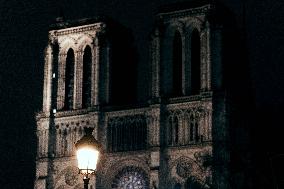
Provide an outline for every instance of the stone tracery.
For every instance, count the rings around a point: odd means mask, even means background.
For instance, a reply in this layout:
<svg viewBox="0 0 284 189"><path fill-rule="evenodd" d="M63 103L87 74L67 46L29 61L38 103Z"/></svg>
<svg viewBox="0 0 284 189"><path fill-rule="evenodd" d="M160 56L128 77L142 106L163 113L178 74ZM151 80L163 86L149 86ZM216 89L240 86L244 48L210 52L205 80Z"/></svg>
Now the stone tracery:
<svg viewBox="0 0 284 189"><path fill-rule="evenodd" d="M164 25L156 28L152 39L153 44L151 48L152 74L151 101L139 108L122 108L117 111L114 107L109 107L111 90L108 84L110 79L109 62L112 57L108 57L111 50L111 45L105 32L105 25L95 24L91 26L80 26L76 28L65 28L59 31L50 31L50 41L58 41L60 46L59 56L58 93L56 97L58 110L51 119L47 118L49 109L47 104L38 124L39 152L38 158L47 159L50 145L46 140L49 136L49 127L54 128L55 142L54 140L55 150L54 159L58 160L74 158L74 144L83 134L82 128L86 126L95 127L94 136L103 143L106 150L102 165L98 166L97 186L104 188L111 188L112 183L114 188L127 187L129 181L138 187L147 188L151 187L160 188L166 188L160 182L159 178L165 177L184 184L188 178L194 178L204 184L204 178L200 175L211 175L210 168L199 168L207 161L205 155L200 155L197 151L208 146L210 152L212 114L212 95L209 90L210 86L208 63L210 57L202 57L208 55L209 47L204 45L208 45L208 28L201 29L205 19L204 15L209 7L205 6L201 8L195 8L186 12L174 12L170 14L159 14L160 20ZM188 75L183 75L183 95L172 98L160 92L167 77L160 78L162 57L161 49L169 32L180 31L181 45L184 50L182 59L183 63L189 59L189 38L192 28L197 28L202 36L201 42L202 70L206 69L201 77L201 89L193 97L185 88L191 86L184 81ZM60 111L64 104L63 96L64 90L63 84L65 76L64 69L67 51L70 47L74 48L77 81L74 94L74 109L66 111ZM92 61L92 96L89 109L81 106L83 94L81 89L82 67L85 46L91 47ZM58 188L81 188L71 172L65 174L63 183L58 183ZM49 59L53 54L47 51L46 62L53 63ZM46 89L44 96L48 97L48 89ZM165 146L163 140L171 141ZM50 74L46 80L51 79ZM197 19L196 14L201 14ZM45 123L47 128L42 128ZM44 103L50 103L47 99ZM138 144L143 146L136 148ZM189 71L185 69L183 73ZM47 84L46 88L51 87ZM42 142L44 138L46 143Z"/></svg>
<svg viewBox="0 0 284 189"><path fill-rule="evenodd" d="M149 182L145 172L137 167L125 167L116 175L111 187L114 189L149 189Z"/></svg>

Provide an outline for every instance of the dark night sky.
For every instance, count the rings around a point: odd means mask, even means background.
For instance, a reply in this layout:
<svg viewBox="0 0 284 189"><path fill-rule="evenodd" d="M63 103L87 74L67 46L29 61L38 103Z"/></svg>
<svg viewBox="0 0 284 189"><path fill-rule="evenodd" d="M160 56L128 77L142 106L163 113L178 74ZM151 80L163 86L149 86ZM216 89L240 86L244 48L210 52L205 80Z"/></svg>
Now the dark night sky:
<svg viewBox="0 0 284 189"><path fill-rule="evenodd" d="M139 73L143 74L147 71L148 51L148 36L154 24L154 14L159 6L179 1L175 0L104 0L63 0L59 3L54 0L32 0L28 1L18 0L0 0L0 122L0 188L32 188L35 169L35 144L36 138L34 133L36 129L34 116L36 112L41 110L43 74L43 51L47 43L47 34L49 25L53 23L58 14L60 6L67 20L94 16L103 14L111 17L131 29L135 37L135 41L139 54ZM222 1L236 17L239 29L245 24L250 74L256 111L251 114L257 117L252 126L252 139L253 147L252 151L255 157L260 156L255 159L257 172L264 178L269 180L271 175L267 173L268 157L276 153L283 153L283 149L279 143L281 139L280 128L283 124L277 124L281 119L280 111L284 104L284 66L283 62L284 58L284 1L276 0L244 0L246 16L243 20L243 6L240 0L224 0ZM144 85L140 85L138 92L142 94L147 91ZM141 84L145 77L141 77ZM259 166L263 162L263 167Z"/></svg>

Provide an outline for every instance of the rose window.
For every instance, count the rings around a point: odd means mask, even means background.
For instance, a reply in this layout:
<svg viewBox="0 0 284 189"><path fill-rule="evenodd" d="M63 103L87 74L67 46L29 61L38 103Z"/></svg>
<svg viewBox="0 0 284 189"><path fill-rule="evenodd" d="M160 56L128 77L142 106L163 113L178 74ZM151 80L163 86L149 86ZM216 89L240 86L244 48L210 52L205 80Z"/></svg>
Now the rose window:
<svg viewBox="0 0 284 189"><path fill-rule="evenodd" d="M113 189L149 189L148 185L148 179L146 178L146 174L140 169L136 167L126 167L121 171L119 172L113 181L112 186Z"/></svg>

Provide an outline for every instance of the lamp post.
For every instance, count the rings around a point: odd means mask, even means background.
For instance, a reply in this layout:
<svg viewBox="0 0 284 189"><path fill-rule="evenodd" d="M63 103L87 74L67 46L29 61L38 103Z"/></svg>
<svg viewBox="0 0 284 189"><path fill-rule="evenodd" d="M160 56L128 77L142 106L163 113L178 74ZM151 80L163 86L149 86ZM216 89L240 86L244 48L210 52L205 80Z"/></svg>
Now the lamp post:
<svg viewBox="0 0 284 189"><path fill-rule="evenodd" d="M100 147L101 149L99 142L94 138L92 134L93 128L85 128L84 131L85 131L85 135L75 144L76 150L76 154L78 163L79 173L83 175L85 177L83 178L84 184L84 189L88 189L89 179L90 181L90 175L95 174L95 172L97 165L98 160L100 153Z"/></svg>

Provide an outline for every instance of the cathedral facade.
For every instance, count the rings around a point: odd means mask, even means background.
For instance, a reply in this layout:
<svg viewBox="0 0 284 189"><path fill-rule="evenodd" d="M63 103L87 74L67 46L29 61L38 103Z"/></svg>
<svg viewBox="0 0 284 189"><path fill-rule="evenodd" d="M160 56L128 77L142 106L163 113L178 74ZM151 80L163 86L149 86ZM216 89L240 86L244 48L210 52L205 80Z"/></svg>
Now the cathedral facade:
<svg viewBox="0 0 284 189"><path fill-rule="evenodd" d="M198 189L215 188L222 189L229 188L229 167L230 155L228 146L230 121L230 110L224 89L222 32L223 28L222 23L214 23L212 16L216 10L214 5L207 3L202 5L184 9L163 11L157 14L156 24L151 35L150 56L150 66L149 101L142 103L135 103L131 98L135 95L132 77L136 75L133 64L134 58L119 56L119 48L126 48L127 44L120 43L121 35L114 36L120 29L106 19L88 19L71 22L58 22L49 32L49 41L45 51L43 106L42 112L37 114L37 130L38 144L35 189L78 189L83 188L83 180L78 173L74 144L84 135L84 127L94 127L93 135L103 145L103 152L99 160L96 176L92 177L90 183L90 188L115 189L121 188L166 189ZM124 67L124 72L119 72L120 66Z"/></svg>

